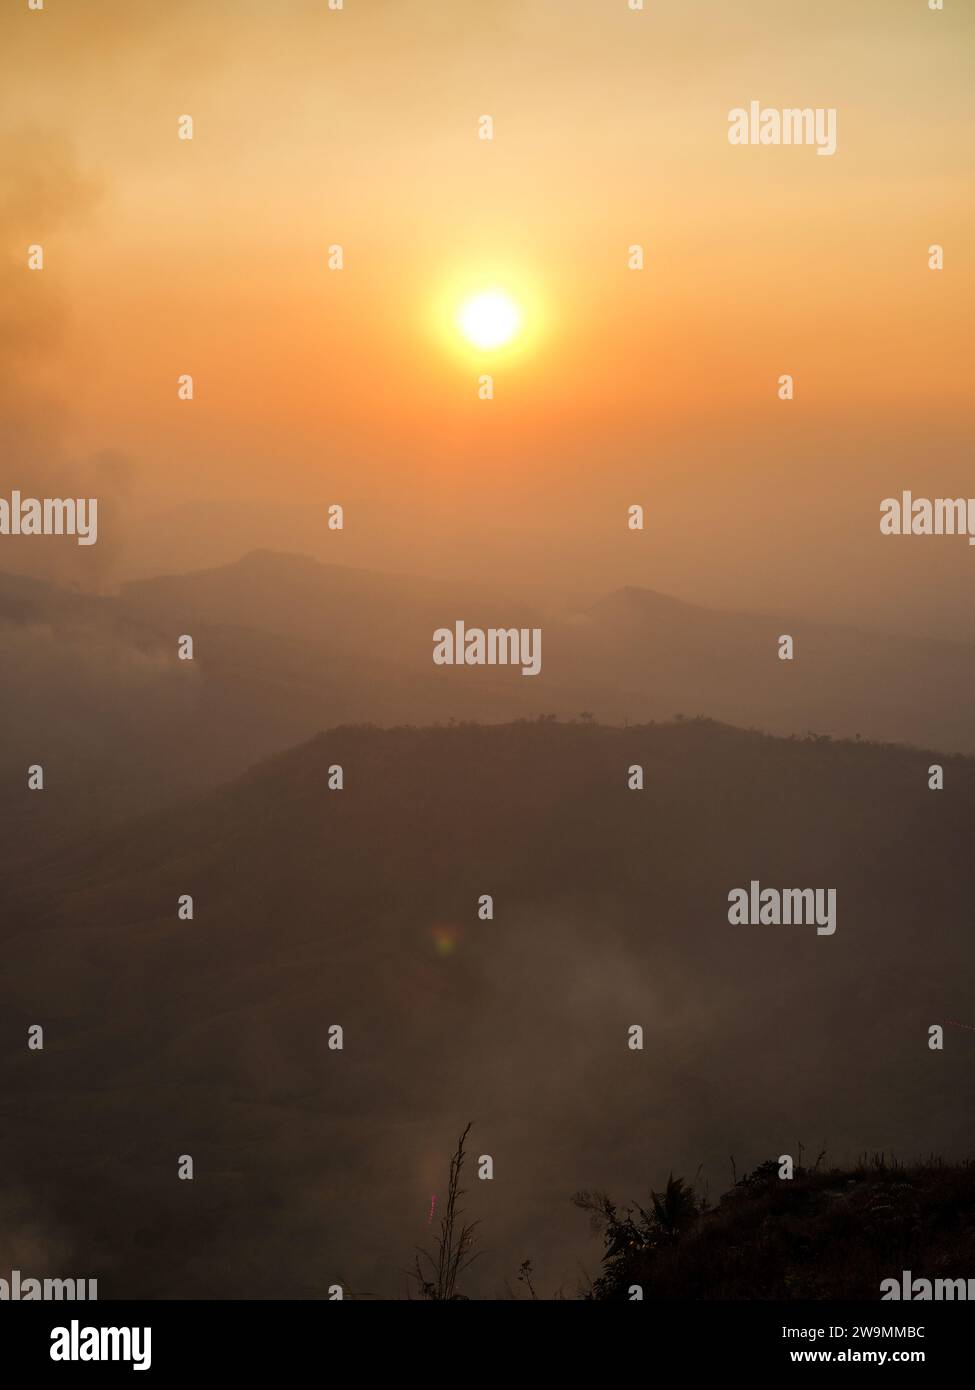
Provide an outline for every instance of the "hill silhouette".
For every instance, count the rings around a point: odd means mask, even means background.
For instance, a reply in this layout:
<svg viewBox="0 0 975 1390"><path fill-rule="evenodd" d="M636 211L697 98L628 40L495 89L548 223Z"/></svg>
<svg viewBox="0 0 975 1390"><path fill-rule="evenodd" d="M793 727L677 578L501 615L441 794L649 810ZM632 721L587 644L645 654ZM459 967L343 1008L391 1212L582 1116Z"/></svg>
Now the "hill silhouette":
<svg viewBox="0 0 975 1390"><path fill-rule="evenodd" d="M219 785L259 761L344 722L427 724L448 719L496 723L555 712L563 720L587 711L608 724L701 715L780 734L826 733L975 753L975 726L958 691L975 688L975 646L889 637L783 617L713 611L642 589L623 589L584 609L530 603L502 591L323 564L305 557L261 551L223 567L129 584L116 596L98 598L15 575L0 574L0 638L5 646L4 725L0 738L0 861L19 862L68 839L77 823L108 825ZM432 664L432 633L460 617L473 624L542 627L542 671L528 679L510 667L444 668ZM26 767L44 765L50 794L42 837L33 832L36 808L24 802ZM778 660L778 637L788 631L797 641L795 662ZM194 637L194 661L177 660L177 639L185 633Z"/></svg>
<svg viewBox="0 0 975 1390"><path fill-rule="evenodd" d="M965 1281L940 1297L967 1298L975 1260L975 1163L946 1164L936 1159L906 1167L878 1153L848 1168L822 1167L823 1153L813 1167L798 1166L790 1178L782 1178L779 1159L770 1159L740 1180L713 1206L681 1179L670 1178L665 1189L642 1203L620 1209L605 1194L577 1193L576 1203L590 1214L605 1243L602 1271L583 1295L593 1300L628 1301L637 1285L643 1299L701 1300L808 1299L877 1300L892 1290L883 1282L895 1278L901 1298L906 1283L914 1296L913 1280Z"/></svg>

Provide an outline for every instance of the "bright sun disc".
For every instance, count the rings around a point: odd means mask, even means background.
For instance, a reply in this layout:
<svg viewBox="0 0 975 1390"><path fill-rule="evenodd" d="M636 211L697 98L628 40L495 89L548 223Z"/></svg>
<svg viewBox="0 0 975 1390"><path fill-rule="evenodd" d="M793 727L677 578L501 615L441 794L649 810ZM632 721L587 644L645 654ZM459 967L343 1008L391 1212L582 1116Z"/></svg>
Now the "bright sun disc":
<svg viewBox="0 0 975 1390"><path fill-rule="evenodd" d="M521 314L516 304L504 294L496 291L481 293L462 306L459 316L459 326L465 338L474 346L481 349L491 349L504 346L516 335L521 323Z"/></svg>

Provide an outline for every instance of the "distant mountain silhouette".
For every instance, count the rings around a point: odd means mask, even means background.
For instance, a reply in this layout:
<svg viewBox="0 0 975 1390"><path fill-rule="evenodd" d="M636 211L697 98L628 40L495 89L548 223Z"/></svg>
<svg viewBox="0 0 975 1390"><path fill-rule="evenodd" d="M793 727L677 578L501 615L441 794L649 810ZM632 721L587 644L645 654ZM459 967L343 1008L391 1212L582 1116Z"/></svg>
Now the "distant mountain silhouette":
<svg viewBox="0 0 975 1390"><path fill-rule="evenodd" d="M964 752L975 752L975 724L961 692L975 689L975 646L924 639L910 640L792 617L709 610L641 589L624 588L592 607L584 621L588 665L612 675L616 693L614 720L620 705L637 706L639 719L647 716L650 701L670 713L701 714L778 733L818 732L932 746ZM797 658L790 662L778 658L778 638L786 633L794 638ZM595 706L602 715L607 707L603 701Z"/></svg>
<svg viewBox="0 0 975 1390"><path fill-rule="evenodd" d="M111 832L82 826L78 843L2 877L0 1011L8 1036L0 1081L0 1161L18 1197L0 1224L6 1247L78 1256L105 1296L319 1295L336 1279L367 1293L396 1293L442 1176L442 1157L461 1122L475 1118L477 1150L495 1156L496 1181L471 1183L470 1215L485 1217L491 1253L472 1270L472 1295L492 1294L528 1253L546 1287L574 1281L577 1259L595 1268L600 1255L567 1205L570 1193L593 1185L634 1197L700 1165L720 1191L733 1153L741 1171L777 1151L827 1147L839 1162L868 1149L956 1157L972 1148L973 1035L947 1026L944 1052L926 1046L931 1024L975 1020L971 907L974 896L975 762L945 757L945 791L927 790L928 753L823 739L776 739L703 721L623 729L543 720L491 727L334 729L253 769L234 783ZM831 938L807 926L729 926L728 892L754 878L766 885L836 888L839 925ZM35 1022L45 1025L45 1051L31 1053L21 1041ZM194 1156L195 1181L177 1181L177 1158ZM645 790L627 790L627 768L644 766ZM194 920L177 920L179 895L194 895ZM328 1049L329 1025L344 1027L344 1051ZM644 1050L627 1048L630 1025L645 1028ZM344 767L344 790L328 791L329 767ZM494 897L493 921L477 917L482 894ZM33 834L43 841L45 808L37 810Z"/></svg>
<svg viewBox="0 0 975 1390"><path fill-rule="evenodd" d="M777 733L820 732L974 752L975 727L966 693L975 689L975 646L898 639L782 618L711 611L648 590L622 589L583 611L559 612L484 589L321 564L306 557L261 551L221 568L132 583L115 598L96 598L17 576L0 574L0 640L5 648L4 723L0 745L0 865L62 842L81 818L95 827L206 789L330 726L347 722L499 722L553 712L563 719L587 711L603 722L622 723L700 714ZM462 617L469 625L542 627L542 673L528 678L512 667L437 667L432 663L433 631ZM26 767L44 765L48 786L44 837L33 835L34 806L25 806ZM797 660L778 660L777 638L788 631L797 641ZM177 661L177 639L185 633L194 637L194 661Z"/></svg>

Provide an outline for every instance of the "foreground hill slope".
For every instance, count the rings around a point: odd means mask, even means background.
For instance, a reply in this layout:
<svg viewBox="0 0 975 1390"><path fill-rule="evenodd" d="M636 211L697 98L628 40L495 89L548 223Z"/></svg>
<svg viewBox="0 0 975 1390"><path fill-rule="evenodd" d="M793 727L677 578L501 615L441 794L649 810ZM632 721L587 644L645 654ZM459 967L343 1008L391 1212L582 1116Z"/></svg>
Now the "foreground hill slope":
<svg viewBox="0 0 975 1390"><path fill-rule="evenodd" d="M827 1166L822 1153L814 1167L797 1166L791 1177L783 1178L777 1158L762 1164L711 1205L679 1178L635 1207L619 1208L603 1194L578 1194L577 1203L589 1210L606 1243L602 1272L586 1293L592 1299L626 1301L637 1283L645 1299L843 1299L864 1300L917 1298L969 1299L975 1289L975 1161L952 1165L936 1160L905 1166L876 1154L847 1169Z"/></svg>
<svg viewBox="0 0 975 1390"><path fill-rule="evenodd" d="M461 1121L474 1117L476 1152L493 1154L498 1181L471 1183L470 1209L489 1223L493 1254L478 1263L474 1293L492 1293L527 1253L551 1287L599 1256L566 1203L584 1186L638 1192L702 1165L723 1186L730 1152L742 1168L802 1143L851 1157L865 1149L958 1156L971 1150L974 1035L947 1022L975 1023L971 905L975 897L975 763L944 757L945 791L928 790L929 753L855 743L772 738L701 721L623 729L545 721L498 726L332 729L216 791L108 834L93 824L76 843L6 874L0 886L1 1013L0 1154L12 1205L5 1222L8 1239L52 1259L65 1251L113 1292L163 1296L309 1295L342 1278L365 1292L395 1293L443 1177L443 1156ZM824 937L812 926L730 926L727 893L755 879L768 886L836 889L837 931ZM38 796L33 835L44 846L46 793ZM45 1026L44 1052L27 1051L27 1028ZM179 1155L195 1158L194 1182L176 1179ZM944 1051L927 1048L932 1024L945 1026ZM628 790L628 768L644 767L645 790ZM627 1046L633 1024L645 1030L642 1052ZM176 915L183 894L193 895L193 920ZM329 1048L331 1026L344 1028L344 1049ZM335 766L342 765L344 790L328 790ZM483 895L493 897L493 919L478 916Z"/></svg>

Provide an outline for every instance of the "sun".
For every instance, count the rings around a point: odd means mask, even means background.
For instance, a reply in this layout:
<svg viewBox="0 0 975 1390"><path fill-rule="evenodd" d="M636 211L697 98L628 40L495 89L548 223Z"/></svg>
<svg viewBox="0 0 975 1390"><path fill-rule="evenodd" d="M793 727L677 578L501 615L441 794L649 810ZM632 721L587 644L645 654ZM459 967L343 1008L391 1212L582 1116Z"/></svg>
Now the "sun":
<svg viewBox="0 0 975 1390"><path fill-rule="evenodd" d="M503 347L514 339L522 326L522 314L518 305L506 294L497 290L489 290L468 300L462 305L458 315L458 324L461 332L468 342L478 349L487 350Z"/></svg>

